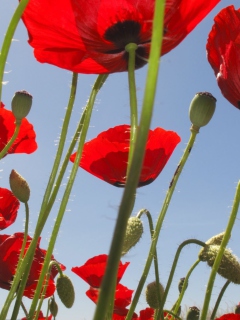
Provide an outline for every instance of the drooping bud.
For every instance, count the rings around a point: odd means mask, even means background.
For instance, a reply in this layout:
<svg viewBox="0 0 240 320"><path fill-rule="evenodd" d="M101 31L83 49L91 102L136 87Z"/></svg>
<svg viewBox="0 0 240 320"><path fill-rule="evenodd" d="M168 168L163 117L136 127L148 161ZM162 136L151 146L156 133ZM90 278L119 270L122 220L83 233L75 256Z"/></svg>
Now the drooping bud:
<svg viewBox="0 0 240 320"><path fill-rule="evenodd" d="M211 93L205 92L198 92L194 97L190 104L189 113L190 120L192 124L192 126L191 130L194 131L199 132L199 129L204 126L208 124L212 117L214 113L216 106L216 98L213 97Z"/></svg>
<svg viewBox="0 0 240 320"><path fill-rule="evenodd" d="M56 286L58 295L62 302L67 308L71 308L74 302L75 298L75 294L73 285L69 277L65 275L64 275L57 277L57 281Z"/></svg>
<svg viewBox="0 0 240 320"><path fill-rule="evenodd" d="M220 275L226 279L236 284L240 284L240 265L237 259L231 252L229 249L225 249L221 262L217 271L219 275ZM208 245L200 250L199 255L199 259L202 261L206 261L209 266L212 267L215 261L217 255L220 248L220 246L216 245Z"/></svg>
<svg viewBox="0 0 240 320"><path fill-rule="evenodd" d="M122 255L124 255L134 246L135 246L140 239L143 233L143 225L141 220L137 217L130 217L128 220L124 241L122 249Z"/></svg>
<svg viewBox="0 0 240 320"><path fill-rule="evenodd" d="M235 314L240 314L240 302L237 306L236 304L235 310Z"/></svg>
<svg viewBox="0 0 240 320"><path fill-rule="evenodd" d="M214 236L205 242L208 245L221 245L222 240L224 236L225 232L223 232L219 234Z"/></svg>
<svg viewBox="0 0 240 320"><path fill-rule="evenodd" d="M30 188L27 182L17 171L13 170L11 172L9 182L10 180L10 186L11 190L16 198L20 201L24 203L28 202L30 195Z"/></svg>
<svg viewBox="0 0 240 320"><path fill-rule="evenodd" d="M186 320L199 320L200 312L200 311L197 307L193 306L194 307L190 307L187 314Z"/></svg>
<svg viewBox="0 0 240 320"><path fill-rule="evenodd" d="M146 296L146 301L150 307L154 309L158 309L160 306L160 301L158 301L157 289L157 285L155 280L154 282L148 284L146 290L145 294ZM162 299L164 292L164 288L161 283L158 283L159 287L160 299Z"/></svg>
<svg viewBox="0 0 240 320"><path fill-rule="evenodd" d="M53 316L54 317L56 317L58 312L58 306L54 298L51 298L49 305L49 309L51 313Z"/></svg>
<svg viewBox="0 0 240 320"><path fill-rule="evenodd" d="M178 285L179 294L180 292L181 294L182 289L184 284L185 278L180 278ZM187 281L186 288L187 290L188 284L188 283Z"/></svg>
<svg viewBox="0 0 240 320"><path fill-rule="evenodd" d="M17 91L13 97L11 103L12 111L17 121L19 120L20 121L27 116L31 108L32 102L32 95L28 93L29 92L22 90L24 91Z"/></svg>

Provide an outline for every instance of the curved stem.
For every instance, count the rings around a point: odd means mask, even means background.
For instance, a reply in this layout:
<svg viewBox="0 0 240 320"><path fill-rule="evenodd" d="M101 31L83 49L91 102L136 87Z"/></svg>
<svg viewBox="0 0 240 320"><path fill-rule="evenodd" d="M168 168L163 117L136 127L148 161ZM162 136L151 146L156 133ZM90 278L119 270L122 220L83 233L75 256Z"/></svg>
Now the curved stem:
<svg viewBox="0 0 240 320"><path fill-rule="evenodd" d="M16 122L15 130L14 131L13 135L6 145L2 150L0 153L0 159L1 159L6 155L8 151L11 147L16 139L19 133L21 125L21 122Z"/></svg>
<svg viewBox="0 0 240 320"><path fill-rule="evenodd" d="M186 148L183 155L170 183L169 188L164 201L162 209L158 217L153 238L147 259L145 266L132 302L131 306L127 315L126 320L130 320L132 316L136 305L138 301L150 269L157 243L162 225L169 205L174 191L178 180L192 148L197 134L197 132L192 132Z"/></svg>
<svg viewBox="0 0 240 320"><path fill-rule="evenodd" d="M239 206L240 198L240 182L239 180L237 187L235 195L232 209L226 229L224 235L223 239L220 246L219 250L212 268L207 287L203 306L200 318L200 320L204 320L206 319L212 291L216 275L228 242L230 238L233 227L236 219Z"/></svg>
<svg viewBox="0 0 240 320"><path fill-rule="evenodd" d="M33 317L36 306L41 290L43 281L49 265L54 247L60 227L66 208L68 201L72 188L78 169L86 136L88 129L93 108L97 93L100 89L107 78L109 76L105 74L103 75L99 75L94 85L89 99L84 122L77 152L75 161L74 162L68 181L62 200L52 233L49 243L41 273L32 303L29 312L29 319Z"/></svg>
<svg viewBox="0 0 240 320"><path fill-rule="evenodd" d="M216 315L216 313L217 311L222 298L228 286L231 282L230 280L227 280L223 287L222 288L219 294L218 298L216 302L210 318L210 320L214 320Z"/></svg>
<svg viewBox="0 0 240 320"><path fill-rule="evenodd" d="M129 43L125 48L129 55L128 60L128 74L129 90L130 98L131 120L131 124L130 141L130 145L128 159L127 176L129 171L129 170L132 158L133 151L136 139L136 133L138 124L138 120L137 99L136 92L135 71L135 63L136 51L138 47L136 43Z"/></svg>
<svg viewBox="0 0 240 320"><path fill-rule="evenodd" d="M156 0L153 24L153 30L150 54L146 84L140 123L137 133L137 137L125 189L124 190L122 200L119 209L118 216L110 249L105 275L102 282L101 289L94 317L94 320L101 320L105 318L111 298L112 289L114 286L114 279L116 278L119 262L121 255L121 251L128 219L130 215L141 170L151 120L153 109L158 74L159 58L159 54L161 51L161 47L163 32L164 10L164 0Z"/></svg>
<svg viewBox="0 0 240 320"><path fill-rule="evenodd" d="M29 1L30 0L21 0L18 5L13 15L7 30L2 46L0 53L0 102L1 100L2 87L3 77L4 71L7 58L13 37L18 24L21 17Z"/></svg>

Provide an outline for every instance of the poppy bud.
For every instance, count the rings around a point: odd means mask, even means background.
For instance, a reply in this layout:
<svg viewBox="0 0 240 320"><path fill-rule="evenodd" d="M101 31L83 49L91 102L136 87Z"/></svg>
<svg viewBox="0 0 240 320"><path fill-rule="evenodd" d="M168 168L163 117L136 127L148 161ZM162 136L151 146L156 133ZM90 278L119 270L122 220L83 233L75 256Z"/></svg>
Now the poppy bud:
<svg viewBox="0 0 240 320"><path fill-rule="evenodd" d="M181 304L178 308L176 315L179 316L180 316L181 312ZM176 306L177 301L173 306L171 310L172 311L174 311Z"/></svg>
<svg viewBox="0 0 240 320"><path fill-rule="evenodd" d="M30 188L27 182L17 171L13 170L11 172L9 182L10 180L10 186L11 190L16 198L20 201L24 203L28 202L30 195Z"/></svg>
<svg viewBox="0 0 240 320"><path fill-rule="evenodd" d="M146 296L146 301L150 307L154 309L158 309L160 305L160 301L158 301L157 289L157 285L155 280L154 282L148 284L146 290L145 294ZM164 292L164 288L161 283L157 284L159 285L160 299L162 299Z"/></svg>
<svg viewBox="0 0 240 320"><path fill-rule="evenodd" d="M221 276L232 282L236 284L240 284L240 265L237 259L231 252L229 249L225 249L221 262L217 271ZM202 261L206 261L209 266L212 267L214 263L220 247L219 245L208 245L200 250L199 255L199 259Z"/></svg>
<svg viewBox="0 0 240 320"><path fill-rule="evenodd" d="M135 246L140 239L142 235L143 231L143 225L141 220L137 217L130 217L128 220L125 236L123 245L122 250L122 255L124 255L134 246Z"/></svg>
<svg viewBox="0 0 240 320"><path fill-rule="evenodd" d="M65 275L64 275L57 277L57 281L56 286L58 295L62 302L67 308L71 308L73 304L75 299L75 295L74 288L71 281L69 277Z"/></svg>
<svg viewBox="0 0 240 320"><path fill-rule="evenodd" d="M58 312L58 306L54 298L51 298L49 306L49 309L51 313L53 316L54 317L56 317Z"/></svg>
<svg viewBox="0 0 240 320"><path fill-rule="evenodd" d="M200 311L197 307L193 306L195 307L190 307L187 314L186 320L198 320L200 315Z"/></svg>
<svg viewBox="0 0 240 320"><path fill-rule="evenodd" d="M181 294L182 289L184 284L185 278L180 278L178 285L179 294L180 292ZM188 283L187 281L186 289L187 289Z"/></svg>
<svg viewBox="0 0 240 320"><path fill-rule="evenodd" d="M30 94L26 91L17 91L13 97L11 103L12 111L17 121L20 120L20 121L27 116L31 108L32 102L32 95Z"/></svg>
<svg viewBox="0 0 240 320"><path fill-rule="evenodd" d="M220 245L224 236L225 232L223 232L219 234L214 236L208 240L206 242L207 245Z"/></svg>
<svg viewBox="0 0 240 320"><path fill-rule="evenodd" d="M240 302L237 306L236 304L235 310L235 314L240 314Z"/></svg>
<svg viewBox="0 0 240 320"><path fill-rule="evenodd" d="M196 131L198 132L200 127L202 127L208 124L208 123L211 119L214 113L216 106L216 100L212 95L211 93L205 92L198 92L193 99L190 104L189 113L190 120L192 124L192 126L191 130Z"/></svg>

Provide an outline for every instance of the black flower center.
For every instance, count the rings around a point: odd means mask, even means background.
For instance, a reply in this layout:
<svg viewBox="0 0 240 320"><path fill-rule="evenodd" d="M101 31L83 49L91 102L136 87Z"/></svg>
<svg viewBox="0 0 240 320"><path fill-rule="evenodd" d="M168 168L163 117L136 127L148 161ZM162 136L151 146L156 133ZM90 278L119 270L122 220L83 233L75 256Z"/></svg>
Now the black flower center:
<svg viewBox="0 0 240 320"><path fill-rule="evenodd" d="M150 42L150 41L143 43L141 43L141 27L140 23L132 20L127 20L122 22L118 22L107 29L103 37L108 41L114 43L116 49L105 52L113 54L116 53L124 52L123 56L128 62L128 52L125 51L125 46L130 43L134 43L138 45L136 52L135 68L139 68L146 64L146 59L148 56L148 52L143 45Z"/></svg>

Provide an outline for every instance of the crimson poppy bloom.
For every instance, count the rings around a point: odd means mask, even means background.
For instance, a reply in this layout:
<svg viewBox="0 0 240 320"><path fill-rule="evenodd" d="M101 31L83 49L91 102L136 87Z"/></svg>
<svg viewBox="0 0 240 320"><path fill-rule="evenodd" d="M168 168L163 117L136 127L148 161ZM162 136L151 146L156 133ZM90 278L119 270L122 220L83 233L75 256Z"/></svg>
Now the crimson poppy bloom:
<svg viewBox="0 0 240 320"><path fill-rule="evenodd" d="M109 73L127 70L128 60L128 54L125 50L125 46L130 43L135 43L139 46L136 51L136 68L140 68L147 63L150 46L154 8L155 0L123 0L119 1L99 0L30 0L23 16L23 20L29 33L29 43L34 49L34 55L39 62L52 64L65 69L80 73ZM221 0L167 0L164 23L164 38L162 50L162 54L167 53L179 44L214 7Z"/></svg>
<svg viewBox="0 0 240 320"><path fill-rule="evenodd" d="M207 54L208 60L214 71L219 86L224 97L237 108L240 109L240 54L239 38L240 30L240 9L235 10L234 6L229 6L220 11L214 19L214 24L208 38L207 45Z"/></svg>
<svg viewBox="0 0 240 320"><path fill-rule="evenodd" d="M9 290L11 286L11 283L16 272L16 268L23 241L23 233L16 233L12 235L0 235L0 286L1 288ZM23 295L29 298L33 298L34 293L36 289L44 260L46 251L40 248L38 243L35 253L34 258L28 278L25 289ZM46 291L45 298L52 296L55 290L54 277L57 275L58 271L56 267L52 267L48 285ZM32 238L28 236L26 245L25 249L25 253L29 246ZM64 266L60 264L61 269L65 270ZM53 256L51 260L54 260Z"/></svg>
<svg viewBox="0 0 240 320"><path fill-rule="evenodd" d="M94 139L84 144L82 156L80 163L80 167L97 177L117 187L124 187L126 182L126 174L129 149L130 129L130 125L119 125L101 133ZM180 137L174 131L167 131L161 128L157 128L154 130L149 130L149 132L145 155L142 169L138 186L140 187L149 184L156 179L164 167L178 143L181 141ZM76 156L75 152L70 158L73 163Z"/></svg>
<svg viewBox="0 0 240 320"><path fill-rule="evenodd" d="M17 214L18 208L19 210L20 203L10 190L4 188L0 188L0 230L2 230L8 227L9 226L16 220Z"/></svg>
<svg viewBox="0 0 240 320"><path fill-rule="evenodd" d="M108 256L104 254L103 255L99 255L87 260L85 264L79 267L73 267L71 270L85 281L92 287L95 288L99 288L101 284L102 279L104 275L107 263ZM118 270L117 279L117 283L120 281L126 269L129 264L129 262L124 263L124 264L120 261Z"/></svg>
<svg viewBox="0 0 240 320"><path fill-rule="evenodd" d="M8 151L7 154L20 153L25 153L29 154L34 152L37 148L37 144L35 140L36 136L35 132L33 128L32 123L31 125L25 117L22 121L19 133L16 139L13 144ZM15 118L12 111L4 109L4 104L0 102L0 151L2 150L13 135L15 128Z"/></svg>
<svg viewBox="0 0 240 320"><path fill-rule="evenodd" d="M140 311L140 314L138 319L136 320L154 320L154 317L155 309L147 307L146 309ZM171 318L174 319L171 315L166 312L164 312L164 318L168 317L170 320Z"/></svg>
<svg viewBox="0 0 240 320"><path fill-rule="evenodd" d="M38 320L51 320L52 319L52 315L48 316L49 317L44 317L42 311L39 312ZM27 320L27 318L25 317L20 320Z"/></svg>
<svg viewBox="0 0 240 320"><path fill-rule="evenodd" d="M240 320L240 314L228 313L230 314L225 314L220 317L215 319L216 320Z"/></svg>

